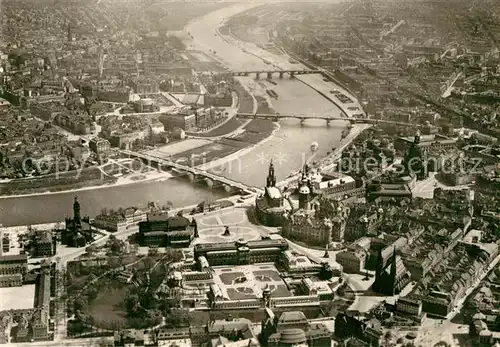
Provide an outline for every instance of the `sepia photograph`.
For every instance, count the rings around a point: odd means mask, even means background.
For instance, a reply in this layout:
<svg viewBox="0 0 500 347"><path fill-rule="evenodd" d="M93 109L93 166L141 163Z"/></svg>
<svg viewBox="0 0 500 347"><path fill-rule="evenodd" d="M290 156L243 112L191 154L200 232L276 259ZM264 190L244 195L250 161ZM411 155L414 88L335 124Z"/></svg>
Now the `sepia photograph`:
<svg viewBox="0 0 500 347"><path fill-rule="evenodd" d="M500 347L500 0L0 0L0 347Z"/></svg>

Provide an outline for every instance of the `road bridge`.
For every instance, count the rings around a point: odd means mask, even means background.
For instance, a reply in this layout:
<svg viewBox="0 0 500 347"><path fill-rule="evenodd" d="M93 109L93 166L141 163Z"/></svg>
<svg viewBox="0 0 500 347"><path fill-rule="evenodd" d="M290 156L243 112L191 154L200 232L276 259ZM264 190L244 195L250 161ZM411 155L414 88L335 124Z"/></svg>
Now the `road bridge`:
<svg viewBox="0 0 500 347"><path fill-rule="evenodd" d="M285 115L277 113L273 114L264 114L242 113L237 113L237 118L252 119L260 119L271 120L275 122L279 121L281 119L297 119L304 123L308 119L316 119L325 120L328 126L332 121L343 121L348 122L352 124L384 124L404 126L420 127L423 125L417 124L409 123L369 118L345 117L330 116L320 115L316 116L296 115L291 114Z"/></svg>
<svg viewBox="0 0 500 347"><path fill-rule="evenodd" d="M180 174L187 176L190 181L194 183L197 182L205 182L206 185L211 188L221 187L228 193L236 191L240 193L245 192L251 193L258 192L262 192L259 188L248 186L240 182L235 181L222 176L169 160L164 159L143 153L126 150L120 150L121 153L131 158L135 158L139 159L147 165L158 169L175 171Z"/></svg>
<svg viewBox="0 0 500 347"><path fill-rule="evenodd" d="M322 72L319 70L304 70L296 69L294 70L261 70L239 71L233 71L229 73L233 76L246 76L255 75L256 79L260 79L261 75L267 76L268 79L271 79L275 75L279 76L279 78L283 78L286 73L292 78L296 75L313 74L317 74Z"/></svg>

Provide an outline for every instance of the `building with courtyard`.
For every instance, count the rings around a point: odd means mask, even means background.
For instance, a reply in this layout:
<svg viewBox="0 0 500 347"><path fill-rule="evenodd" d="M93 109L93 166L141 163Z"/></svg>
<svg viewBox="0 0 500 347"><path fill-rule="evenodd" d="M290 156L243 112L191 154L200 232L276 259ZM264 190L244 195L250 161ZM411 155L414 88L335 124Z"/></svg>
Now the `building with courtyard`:
<svg viewBox="0 0 500 347"><path fill-rule="evenodd" d="M239 240L233 243L229 242L225 243L205 244L199 244L195 245L194 250L195 259L199 262L201 257L205 258L211 266L224 265L241 265L268 262L276 262L280 260L283 252L288 249L288 242L284 239L263 239L252 241Z"/></svg>

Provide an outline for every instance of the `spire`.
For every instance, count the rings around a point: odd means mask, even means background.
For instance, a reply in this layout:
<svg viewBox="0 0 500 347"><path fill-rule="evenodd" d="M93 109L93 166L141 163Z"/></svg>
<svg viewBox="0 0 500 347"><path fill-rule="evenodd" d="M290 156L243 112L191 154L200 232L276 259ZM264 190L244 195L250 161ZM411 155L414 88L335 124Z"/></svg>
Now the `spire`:
<svg viewBox="0 0 500 347"><path fill-rule="evenodd" d="M391 260L390 278L391 280L390 286L391 286L390 290L391 290L393 296L395 294L396 286L397 268L396 253L396 249L394 246L393 250L393 254Z"/></svg>
<svg viewBox="0 0 500 347"><path fill-rule="evenodd" d="M81 225L81 224L80 205L78 201L78 197L76 196L75 195L73 207L74 221L75 225Z"/></svg>
<svg viewBox="0 0 500 347"><path fill-rule="evenodd" d="M381 275L383 268L382 248L383 247L379 247L377 256L376 271L376 276L375 281L376 283L379 279Z"/></svg>
<svg viewBox="0 0 500 347"><path fill-rule="evenodd" d="M417 132L414 138L414 142L415 144L419 144L420 143L421 135L419 130L417 130Z"/></svg>
<svg viewBox="0 0 500 347"><path fill-rule="evenodd" d="M271 160L269 167L268 175L267 180L267 187L274 187L276 184L276 179L274 167L272 159Z"/></svg>

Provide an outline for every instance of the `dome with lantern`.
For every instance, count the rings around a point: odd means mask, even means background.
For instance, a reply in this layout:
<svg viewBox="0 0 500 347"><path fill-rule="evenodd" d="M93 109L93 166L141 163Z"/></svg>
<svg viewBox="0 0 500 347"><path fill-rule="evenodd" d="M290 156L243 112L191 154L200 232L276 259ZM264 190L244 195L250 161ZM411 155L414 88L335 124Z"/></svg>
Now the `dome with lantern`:
<svg viewBox="0 0 500 347"><path fill-rule="evenodd" d="M310 190L308 186L306 185L302 185L304 186L301 186L299 190L299 194L304 195L310 194Z"/></svg>

